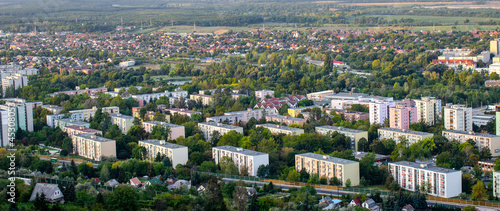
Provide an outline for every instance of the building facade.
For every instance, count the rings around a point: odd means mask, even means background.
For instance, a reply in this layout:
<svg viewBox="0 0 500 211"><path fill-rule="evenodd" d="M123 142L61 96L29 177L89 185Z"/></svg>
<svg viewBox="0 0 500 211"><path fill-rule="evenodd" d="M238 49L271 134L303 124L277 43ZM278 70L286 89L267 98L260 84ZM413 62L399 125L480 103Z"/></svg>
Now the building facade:
<svg viewBox="0 0 500 211"><path fill-rule="evenodd" d="M296 124L301 126L305 126L303 125L308 121L305 119L292 117L288 116L278 115L266 115L265 117L266 121L277 122L281 124L284 123L287 125Z"/></svg>
<svg viewBox="0 0 500 211"><path fill-rule="evenodd" d="M83 157L94 160L99 161L104 157L116 157L116 144L115 140L105 138L91 134L75 134L72 138L73 148L73 152Z"/></svg>
<svg viewBox="0 0 500 211"><path fill-rule="evenodd" d="M190 99L193 100L197 101L200 100L203 105L209 105L212 99L212 96L208 95L200 94L192 94L191 96L190 94Z"/></svg>
<svg viewBox="0 0 500 211"><path fill-rule="evenodd" d="M225 145L227 146L220 146L212 148L212 152L213 158L216 164L220 164L219 163L223 157L229 157L235 164L240 172L242 167L247 166L249 176L256 176L259 167L263 165L269 165L269 156L268 154L251 150Z"/></svg>
<svg viewBox="0 0 500 211"><path fill-rule="evenodd" d="M473 129L472 112L472 108L470 107L466 107L463 105L448 105L444 107L444 127L448 130L468 131L472 131Z"/></svg>
<svg viewBox="0 0 500 211"><path fill-rule="evenodd" d="M14 123L14 128L20 128L32 132L34 131L33 126L33 112L34 102L27 102L26 100L19 98L10 98L6 99L2 99L7 102L3 105L0 105L0 109L8 111L10 113L9 118L15 119L8 124Z"/></svg>
<svg viewBox="0 0 500 211"><path fill-rule="evenodd" d="M158 125L164 127L169 127L170 129L170 133L168 139L171 140L176 139L179 137L185 137L185 127L180 125L173 124L165 122L157 121L146 121L148 122L143 122L142 125L146 132L151 133L153 129L154 126Z"/></svg>
<svg viewBox="0 0 500 211"><path fill-rule="evenodd" d="M167 109L169 108L162 110L165 112L169 111L171 115L179 114L180 115L185 115L191 117L192 117L193 114L200 114L201 116L201 112L191 110L182 108L173 108Z"/></svg>
<svg viewBox="0 0 500 211"><path fill-rule="evenodd" d="M347 180L350 180L351 186L355 186L359 185L359 162L328 156L330 155L324 155L313 153L304 153L295 155L295 168L297 172L302 171L300 170L305 169L310 175L314 174L318 174L319 178L324 177L329 181L331 178L335 177L341 181L345 188Z"/></svg>
<svg viewBox="0 0 500 211"><path fill-rule="evenodd" d="M118 127L122 132L122 133L126 134L128 131L133 125L134 118L131 116L120 114L116 114L112 113L114 114L110 114L111 120L111 124L114 124L118 126Z"/></svg>
<svg viewBox="0 0 500 211"><path fill-rule="evenodd" d="M403 129L409 129L410 124L416 123L417 121L417 107L416 109L415 104L412 100L408 99L405 99L406 102L396 104L396 106L394 107L389 108L390 123L390 127L392 128Z"/></svg>
<svg viewBox="0 0 500 211"><path fill-rule="evenodd" d="M461 143L465 143L469 139L474 141L479 150L483 149L485 147L489 148L492 155L493 156L500 156L500 136L484 133L476 133L473 131L461 131L445 130L447 131L442 131L442 135L450 141L455 140L459 141Z"/></svg>
<svg viewBox="0 0 500 211"><path fill-rule="evenodd" d="M272 99L274 96L274 91L270 90L261 90L259 91L255 91L255 95L257 100L259 100L265 98L267 97L265 96L270 96Z"/></svg>
<svg viewBox="0 0 500 211"><path fill-rule="evenodd" d="M88 128L90 127L90 123L77 120L66 118L64 119L58 119L54 120L54 127L58 127L62 129L67 126L80 126Z"/></svg>
<svg viewBox="0 0 500 211"><path fill-rule="evenodd" d="M173 167L177 166L179 164L185 165L188 160L188 147L180 145L167 142L162 140L149 139L147 140L139 140L138 145L146 148L147 154L147 160L154 161L158 153L165 156L170 159Z"/></svg>
<svg viewBox="0 0 500 211"><path fill-rule="evenodd" d="M389 108L394 107L395 105L394 101L376 100L374 101L369 103L369 106L370 124L380 124L380 125L384 124L384 121L389 118Z"/></svg>
<svg viewBox="0 0 500 211"><path fill-rule="evenodd" d="M70 138L74 137L73 136L73 135L82 134L91 134L95 135L97 134L102 136L102 131L94 129L89 128L82 126L72 125L74 126L66 126L62 128L63 131L67 133Z"/></svg>
<svg viewBox="0 0 500 211"><path fill-rule="evenodd" d="M243 128L241 127L219 123L211 122L202 122L198 123L198 128L202 131L204 136L207 141L211 139L212 135L216 130L221 136L230 131L234 131L238 133L243 133Z"/></svg>
<svg viewBox="0 0 500 211"><path fill-rule="evenodd" d="M226 122L229 124L241 123L246 124L252 117L258 120L264 117L264 109L258 109L252 110L251 108L247 108L249 109L242 111L228 112L226 113L222 116L217 116L207 117L206 120L208 122L212 121L213 122L219 123Z"/></svg>
<svg viewBox="0 0 500 211"><path fill-rule="evenodd" d="M406 190L415 192L419 188L424 189L429 195L447 198L457 197L462 191L462 172L454 170L432 166L428 164L422 164L406 161L398 161L400 162L389 163L389 170L391 174L401 187Z"/></svg>
<svg viewBox="0 0 500 211"><path fill-rule="evenodd" d="M254 126L257 127L261 127L266 128L270 130L272 134L276 134L295 135L299 135L304 133L304 131L303 129L290 127L280 125L265 123L267 124L258 124Z"/></svg>
<svg viewBox="0 0 500 211"><path fill-rule="evenodd" d="M336 132L342 134L347 137L351 138L351 149L354 151L358 151L358 143L361 138L365 138L367 142L368 140L368 133L367 131L351 129L348 128L327 125L323 126L319 126L315 128L316 132L320 134L327 135L328 133L332 133Z"/></svg>
<svg viewBox="0 0 500 211"><path fill-rule="evenodd" d="M429 138L433 138L433 134L424 132L409 130L405 129L387 128L381 128L379 129L378 130L379 140L384 139L392 139L397 143L401 142L400 141L400 137L404 137L408 142L410 145L424 139Z"/></svg>
<svg viewBox="0 0 500 211"><path fill-rule="evenodd" d="M438 117L442 115L442 105L441 100L437 99L433 97L421 97L423 98L414 100L415 104L415 106L417 109L417 122L423 121L430 125L436 124L435 123Z"/></svg>

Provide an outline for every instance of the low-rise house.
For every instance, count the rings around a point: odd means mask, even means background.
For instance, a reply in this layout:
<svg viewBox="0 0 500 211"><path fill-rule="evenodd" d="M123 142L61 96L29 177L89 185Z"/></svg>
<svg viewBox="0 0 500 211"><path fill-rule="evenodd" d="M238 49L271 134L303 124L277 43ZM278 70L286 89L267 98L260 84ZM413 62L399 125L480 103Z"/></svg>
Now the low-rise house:
<svg viewBox="0 0 500 211"><path fill-rule="evenodd" d="M157 178L153 178L144 183L144 187L151 185L156 184L162 185L162 182Z"/></svg>
<svg viewBox="0 0 500 211"><path fill-rule="evenodd" d="M362 203L360 199L358 198L354 198L349 204L349 206L361 206Z"/></svg>
<svg viewBox="0 0 500 211"><path fill-rule="evenodd" d="M405 205L402 209L402 211L414 211L415 210L412 205L409 204Z"/></svg>
<svg viewBox="0 0 500 211"><path fill-rule="evenodd" d="M121 184L115 179L110 179L112 180L107 181L105 185L111 187L115 187Z"/></svg>
<svg viewBox="0 0 500 211"><path fill-rule="evenodd" d="M204 193L207 187L207 184L204 184L200 185L197 189L197 191L199 194Z"/></svg>
<svg viewBox="0 0 500 211"><path fill-rule="evenodd" d="M142 183L137 177L133 177L135 178L130 179L130 185L131 185L137 188L141 186L142 184Z"/></svg>
<svg viewBox="0 0 500 211"><path fill-rule="evenodd" d="M34 189L30 198L30 202L36 199L37 195L41 195L43 193L45 196L46 201L50 203L54 203L64 201L64 196L62 192L59 188L57 184L37 183Z"/></svg>
<svg viewBox="0 0 500 211"><path fill-rule="evenodd" d="M377 205L376 204L374 200L369 198L369 199L362 203L362 207L368 209L372 211L379 211L380 209L381 208Z"/></svg>
<svg viewBox="0 0 500 211"><path fill-rule="evenodd" d="M185 180L177 180L174 184L170 185L168 185L168 189L170 190L174 190L179 188L183 188L190 189L191 187L191 183L189 181Z"/></svg>

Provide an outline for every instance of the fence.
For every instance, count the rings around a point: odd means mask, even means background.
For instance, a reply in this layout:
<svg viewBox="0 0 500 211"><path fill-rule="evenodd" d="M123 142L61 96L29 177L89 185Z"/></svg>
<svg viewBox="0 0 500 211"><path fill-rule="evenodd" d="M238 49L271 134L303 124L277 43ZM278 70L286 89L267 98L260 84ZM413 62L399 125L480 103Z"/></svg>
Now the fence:
<svg viewBox="0 0 500 211"><path fill-rule="evenodd" d="M429 200L441 202L453 203L463 205L482 206L487 207L491 207L500 208L500 203L496 203L480 201L474 201L458 199L444 198L432 196L427 196L426 198Z"/></svg>
<svg viewBox="0 0 500 211"><path fill-rule="evenodd" d="M230 175L227 174L217 173L208 172L196 171L192 171L193 173L204 174L208 174L217 177L222 176L223 178L230 179L240 180L249 181L260 182L261 180L260 178L249 176Z"/></svg>

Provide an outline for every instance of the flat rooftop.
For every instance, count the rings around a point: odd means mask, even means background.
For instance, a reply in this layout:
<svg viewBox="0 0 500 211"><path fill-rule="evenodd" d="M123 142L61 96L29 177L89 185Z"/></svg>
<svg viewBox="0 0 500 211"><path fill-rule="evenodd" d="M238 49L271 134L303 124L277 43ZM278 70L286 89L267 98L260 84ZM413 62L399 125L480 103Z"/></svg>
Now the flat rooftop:
<svg viewBox="0 0 500 211"><path fill-rule="evenodd" d="M167 148L188 148L185 146L176 144L165 141L153 139L148 139L146 140L141 140L138 142L142 142L159 146Z"/></svg>
<svg viewBox="0 0 500 211"><path fill-rule="evenodd" d="M108 114L112 117L114 117L126 119L132 119L133 121L134 117L126 115L113 113Z"/></svg>
<svg viewBox="0 0 500 211"><path fill-rule="evenodd" d="M500 136L495 135L491 134L483 133L467 132L465 131L449 130L445 130L444 132L443 130L443 135L446 131L446 133L460 134L462 135L477 136L491 138L495 138L500 137Z"/></svg>
<svg viewBox="0 0 500 211"><path fill-rule="evenodd" d="M343 132L353 133L357 133L368 132L366 131L353 129L341 127L332 126L328 125L324 125L326 126L318 126L315 128L321 128L331 130Z"/></svg>
<svg viewBox="0 0 500 211"><path fill-rule="evenodd" d="M210 122L201 122L197 123L200 124L212 126L225 128L230 129L236 129L243 128L241 127L230 125L220 123Z"/></svg>
<svg viewBox="0 0 500 211"><path fill-rule="evenodd" d="M422 164L408 161L399 161L397 162L393 162L390 164L394 164L403 166L410 167L417 169L421 169L429 171L438 172L447 174L450 173L452 173L461 172L456 170L451 169L443 168L431 165L426 164Z"/></svg>
<svg viewBox="0 0 500 211"><path fill-rule="evenodd" d="M267 127L279 129L291 131L303 131L303 129L291 127L279 125L267 123L263 124L258 124L254 126L259 127Z"/></svg>
<svg viewBox="0 0 500 211"><path fill-rule="evenodd" d="M146 121L148 122L143 122L144 125L144 123L151 124L165 126L167 126L171 128L179 127L183 127L184 126L169 123L160 121Z"/></svg>
<svg viewBox="0 0 500 211"><path fill-rule="evenodd" d="M99 142L107 142L114 141L116 140L109 139L99 136L98 136L91 134L76 134L72 137L79 137L83 138L88 139Z"/></svg>
<svg viewBox="0 0 500 211"><path fill-rule="evenodd" d="M284 119L287 119L295 121L307 121L306 119L293 117L281 115L266 115L269 117Z"/></svg>
<svg viewBox="0 0 500 211"><path fill-rule="evenodd" d="M65 126L65 128L67 128L83 132L88 133L98 133L102 131L94 129L81 126L75 125L71 125L73 126Z"/></svg>
<svg viewBox="0 0 500 211"><path fill-rule="evenodd" d="M224 146L212 147L215 149L219 149L227 151L230 151L236 153L248 155L254 156L267 155L269 154L261 152L245 149L238 147L231 146L227 145L226 145Z"/></svg>
<svg viewBox="0 0 500 211"><path fill-rule="evenodd" d="M54 121L59 121L67 123L78 124L91 124L89 123L78 120L76 120L68 118L63 118L65 119L57 119Z"/></svg>
<svg viewBox="0 0 500 211"><path fill-rule="evenodd" d="M298 154L295 156L299 156L311 158L324 161L331 162L339 164L348 164L359 163L356 161L354 161L340 158L334 157L328 155L324 155L313 153L304 153L302 154Z"/></svg>
<svg viewBox="0 0 500 211"><path fill-rule="evenodd" d="M177 112L192 113L202 113L200 112L187 109L179 108L168 108L163 110L168 111L173 111Z"/></svg>
<svg viewBox="0 0 500 211"><path fill-rule="evenodd" d="M418 131L404 129L390 128L381 128L377 130L382 131L389 131L403 133L417 135L434 135L431 133L429 133Z"/></svg>

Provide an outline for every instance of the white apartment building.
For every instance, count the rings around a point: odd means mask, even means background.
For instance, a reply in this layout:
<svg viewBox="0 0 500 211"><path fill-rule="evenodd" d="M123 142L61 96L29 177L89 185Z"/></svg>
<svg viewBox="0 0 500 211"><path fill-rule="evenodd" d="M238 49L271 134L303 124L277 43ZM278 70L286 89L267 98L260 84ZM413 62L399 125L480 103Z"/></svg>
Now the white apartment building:
<svg viewBox="0 0 500 211"><path fill-rule="evenodd" d="M404 137L408 142L410 145L424 139L429 138L433 138L433 134L424 132L409 130L405 129L389 128L381 128L379 129L378 130L379 140L386 139L392 139L397 143L401 142L400 141L400 137Z"/></svg>
<svg viewBox="0 0 500 211"><path fill-rule="evenodd" d="M118 127L122 132L122 133L126 134L128 131L133 125L134 118L131 116L120 114L116 114L112 113L114 114L110 114L111 118L111 122L112 124L116 124Z"/></svg>
<svg viewBox="0 0 500 211"><path fill-rule="evenodd" d="M63 109L63 107L52 105L43 105L41 106L44 110L45 109L53 113L54 114L59 114Z"/></svg>
<svg viewBox="0 0 500 211"><path fill-rule="evenodd" d="M252 117L258 120L264 117L264 109L257 109L253 110L249 107L247 110L231 112L226 112L223 116L219 116L207 117L206 120L208 122L212 121L216 123L220 123L228 121L226 122L229 124L233 124L241 122L244 124L249 121Z"/></svg>
<svg viewBox="0 0 500 211"><path fill-rule="evenodd" d="M414 100L415 104L415 106L417 109L417 122L423 121L430 125L436 124L435 123L438 117L442 115L442 104L440 99L437 99L433 97L421 97L423 98Z"/></svg>
<svg viewBox="0 0 500 211"><path fill-rule="evenodd" d="M368 142L368 133L367 131L352 129L327 125L323 126L319 126L315 128L316 132L323 135L327 135L328 133L332 133L336 132L350 138L351 140L351 149L354 151L358 151L358 143L361 138L365 138Z"/></svg>
<svg viewBox="0 0 500 211"><path fill-rule="evenodd" d="M188 160L188 147L180 145L167 142L162 140L149 139L147 140L139 140L138 145L146 148L147 152L147 160L154 161L158 153L165 156L170 159L171 163L174 168L179 164L185 165Z"/></svg>
<svg viewBox="0 0 500 211"><path fill-rule="evenodd" d="M6 76L6 77L1 79L2 83L3 94L5 95L7 88L10 88L8 87L13 86L16 90L26 86L28 86L28 80L27 76L16 73L15 75L10 76Z"/></svg>
<svg viewBox="0 0 500 211"><path fill-rule="evenodd" d="M278 134L295 135L299 135L304 133L304 129L296 128L285 126L275 124L271 124L268 123L264 124L258 124L254 126L257 127L261 127L269 129L272 134Z"/></svg>
<svg viewBox="0 0 500 211"><path fill-rule="evenodd" d="M85 127L81 126L74 125L72 126L66 126L62 128L63 132L65 132L69 135L67 136L71 138L74 136L72 135L81 134L91 134L93 135L98 134L102 136L102 131Z"/></svg>
<svg viewBox="0 0 500 211"><path fill-rule="evenodd" d="M69 111L70 115L71 115L69 118L77 120L89 121L90 119L94 117L96 112L98 108L96 107L91 108L93 109L86 109ZM119 107L115 106L112 106L108 107L102 107L101 110L104 113L115 114L119 114Z"/></svg>
<svg viewBox="0 0 500 211"><path fill-rule="evenodd" d="M261 90L259 91L255 91L255 95L257 100L259 100L265 98L267 97L265 96L270 96L271 98L274 97L274 91L270 90Z"/></svg>
<svg viewBox="0 0 500 211"><path fill-rule="evenodd" d="M391 107L395 107L395 102L391 100L382 99L378 99L374 100L369 103L369 116L370 124L383 124L385 120L389 118L389 108Z"/></svg>
<svg viewBox="0 0 500 211"><path fill-rule="evenodd" d="M2 148L7 148L7 146L11 146L13 147L10 143L8 131L9 126L8 125L9 121L8 120L8 110L0 109L0 136L1 140L0 144Z"/></svg>
<svg viewBox="0 0 500 211"><path fill-rule="evenodd" d="M442 135L450 141L455 140L459 141L461 143L468 142L466 141L470 139L474 141L479 150L483 149L485 147L489 148L492 155L493 156L500 156L500 136L484 133L476 133L473 131L463 131L445 130L447 131L442 131Z"/></svg>
<svg viewBox="0 0 500 211"><path fill-rule="evenodd" d="M269 165L269 155L265 153L245 149L226 145L226 146L213 147L212 152L213 158L216 164L219 164L220 160L224 157L229 157L233 161L240 171L243 166L247 167L249 172L249 176L256 176L258 169L261 165Z"/></svg>
<svg viewBox="0 0 500 211"><path fill-rule="evenodd" d="M116 144L115 140L109 139L91 134L81 133L83 134L74 134L72 137L73 149L74 153L78 154L80 156L90 159L94 160L99 161L101 160L103 156L108 157L116 157Z"/></svg>
<svg viewBox="0 0 500 211"><path fill-rule="evenodd" d="M389 170L391 174L401 187L409 191L417 191L417 188L426 187L427 194L434 196L446 198L450 198L458 196L462 191L462 172L460 171L437 167L426 164L422 164L406 161L398 161L400 162L389 163Z"/></svg>
<svg viewBox="0 0 500 211"><path fill-rule="evenodd" d="M202 122L198 123L198 128L202 131L205 138L205 140L210 140L212 136L213 132L218 131L221 136L230 131L234 131L239 133L243 133L243 128L241 127L219 123L211 122Z"/></svg>
<svg viewBox="0 0 500 211"><path fill-rule="evenodd" d="M142 125L146 132L151 133L153 129L154 126L158 125L164 127L169 127L170 129L170 133L168 139L171 140L176 139L179 137L185 137L185 127L180 125L173 124L165 122L157 121L146 121L148 122L143 122Z"/></svg>
<svg viewBox="0 0 500 211"><path fill-rule="evenodd" d="M14 119L13 124L14 122L14 128L19 128L32 132L34 131L33 126L33 111L34 103L32 102L27 102L26 100L19 98L10 98L8 99L2 99L6 101L5 105L0 105L0 109L3 110L9 111L11 114ZM11 124L10 121L9 124Z"/></svg>
<svg viewBox="0 0 500 211"><path fill-rule="evenodd" d="M468 131L472 131L473 129L472 112L472 108L470 107L466 107L463 105L458 105L448 104L448 105L444 107L444 127L448 130Z"/></svg>

